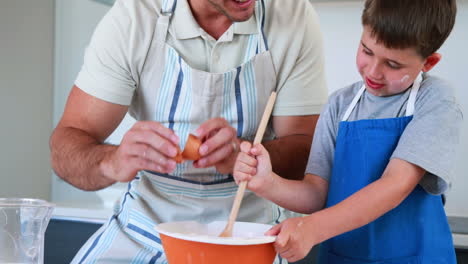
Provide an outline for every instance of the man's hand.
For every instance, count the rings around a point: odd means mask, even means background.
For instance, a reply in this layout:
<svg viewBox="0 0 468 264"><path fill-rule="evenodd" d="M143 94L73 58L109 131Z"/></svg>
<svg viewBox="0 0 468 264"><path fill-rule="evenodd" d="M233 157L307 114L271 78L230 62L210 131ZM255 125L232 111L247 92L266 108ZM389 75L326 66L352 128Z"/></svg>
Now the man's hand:
<svg viewBox="0 0 468 264"><path fill-rule="evenodd" d="M176 168L176 163L174 159L177 153L177 146L179 139L173 131L157 122L149 121L141 121L136 123L124 136L119 147L114 151L108 154L101 163L101 167L104 175L109 178L121 182L127 182L132 180L138 171L143 170L149 170L164 173L172 172Z"/></svg>
<svg viewBox="0 0 468 264"><path fill-rule="evenodd" d="M104 144L105 140L118 126L128 111L128 106L110 103L90 95L75 86L70 93L64 113L60 121L51 136L50 142L52 166L57 175L74 186L83 190L92 191L101 189L111 185L117 181L126 182L132 180L139 170L150 170L165 173L173 171L175 167L175 161L171 159L176 155L179 140L175 133L157 122L149 121L138 122L126 133L119 146Z"/></svg>
<svg viewBox="0 0 468 264"><path fill-rule="evenodd" d="M239 141L236 130L223 118L213 118L203 123L196 131L197 135L203 142L199 150L201 158L193 163L194 167L199 168L204 168L212 166L215 166L218 171L223 174L232 173L234 164L239 150Z"/></svg>

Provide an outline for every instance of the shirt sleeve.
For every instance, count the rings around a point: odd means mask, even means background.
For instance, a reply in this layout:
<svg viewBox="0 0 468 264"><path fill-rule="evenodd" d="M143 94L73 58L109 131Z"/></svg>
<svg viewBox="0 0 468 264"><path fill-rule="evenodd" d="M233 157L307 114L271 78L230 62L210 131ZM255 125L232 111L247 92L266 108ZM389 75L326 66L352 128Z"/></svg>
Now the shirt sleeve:
<svg viewBox="0 0 468 264"><path fill-rule="evenodd" d="M124 105L129 105L131 101L135 88L137 84L133 75L129 55L130 48L129 45L129 34L128 30L130 22L128 18L123 12L121 1L117 1L116 3L103 18L98 25L95 30L89 45L85 51L84 62L76 80L75 85L85 92L100 99L113 103Z"/></svg>
<svg viewBox="0 0 468 264"><path fill-rule="evenodd" d="M337 125L337 112L335 108L336 104L334 102L336 98L332 95L328 103L325 105L323 110L320 115L315 131L309 157L305 173L308 174L314 174L328 181L330 179L331 175L334 158L334 153L336 141Z"/></svg>
<svg viewBox="0 0 468 264"><path fill-rule="evenodd" d="M459 141L461 125L463 117L459 106L455 98L453 89L446 83L437 78L424 81L418 95L413 118L404 131L394 152L391 158L398 158L407 161L420 167L427 171L420 184L427 192L437 195L446 191L450 185L450 179L453 177L457 146Z"/></svg>
<svg viewBox="0 0 468 264"><path fill-rule="evenodd" d="M275 39L271 40L272 44L280 45L285 49L282 51L282 61L276 65L278 78L277 83L278 98L272 115L302 115L319 114L327 99L328 92L326 86L324 64L324 55L322 34L320 30L318 15L308 1L292 1L291 4L294 5L294 15L289 17L284 17L286 12L278 12L273 15L277 21L274 25L282 35L277 35ZM284 7L284 1L275 1L279 4ZM291 23L287 26L283 25L286 24ZM290 30L293 28L297 30Z"/></svg>

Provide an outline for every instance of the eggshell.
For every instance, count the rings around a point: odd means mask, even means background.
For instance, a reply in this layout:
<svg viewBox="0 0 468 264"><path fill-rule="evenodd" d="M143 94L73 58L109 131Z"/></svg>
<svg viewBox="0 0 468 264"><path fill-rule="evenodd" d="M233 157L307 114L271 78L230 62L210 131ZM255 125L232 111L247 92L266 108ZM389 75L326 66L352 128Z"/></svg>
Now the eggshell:
<svg viewBox="0 0 468 264"><path fill-rule="evenodd" d="M184 159L191 160L196 160L200 159L199 149L202 143L200 139L192 134L190 134L187 141L183 153L182 151L182 156Z"/></svg>
<svg viewBox="0 0 468 264"><path fill-rule="evenodd" d="M183 157L182 152L179 146L177 146L177 151L178 151L176 156L174 158L177 164L178 163L182 163L184 161Z"/></svg>
<svg viewBox="0 0 468 264"><path fill-rule="evenodd" d="M183 151L181 151L180 147L177 147L178 151L178 152L174 159L175 159L176 163L181 163L185 161L186 160L196 160L200 159L199 149L202 143L200 139L194 135L190 133Z"/></svg>

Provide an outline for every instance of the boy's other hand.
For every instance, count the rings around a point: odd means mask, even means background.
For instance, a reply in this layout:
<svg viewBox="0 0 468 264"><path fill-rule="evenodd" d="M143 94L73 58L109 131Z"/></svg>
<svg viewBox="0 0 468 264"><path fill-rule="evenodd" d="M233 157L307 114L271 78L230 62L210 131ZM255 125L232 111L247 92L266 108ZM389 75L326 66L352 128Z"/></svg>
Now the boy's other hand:
<svg viewBox="0 0 468 264"><path fill-rule="evenodd" d="M273 227L264 234L270 236L277 236L274 246L276 251L281 257L286 259L290 262L294 262L302 259L306 257L306 256L314 245L309 240L310 234L310 230L305 230L307 229L307 225L304 217L297 217L288 219Z"/></svg>

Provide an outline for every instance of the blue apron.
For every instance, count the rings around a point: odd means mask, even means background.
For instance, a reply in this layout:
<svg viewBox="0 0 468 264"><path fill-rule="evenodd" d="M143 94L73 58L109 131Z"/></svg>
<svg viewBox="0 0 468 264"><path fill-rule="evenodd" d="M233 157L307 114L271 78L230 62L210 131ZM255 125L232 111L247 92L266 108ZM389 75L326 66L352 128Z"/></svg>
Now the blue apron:
<svg viewBox="0 0 468 264"><path fill-rule="evenodd" d="M456 259L450 230L440 196L430 195L418 185L413 191L400 205L369 224L330 239L321 244L319 258L319 263L353 264L362 263L405 263L409 264L418 263L456 263ZM412 117L416 95L422 80L421 74L414 83L407 105L406 117L354 121L350 122L346 121L365 90L364 85L352 102L342 121L339 125L332 176L330 180L327 207L335 205L381 177L398 143L399 139Z"/></svg>

